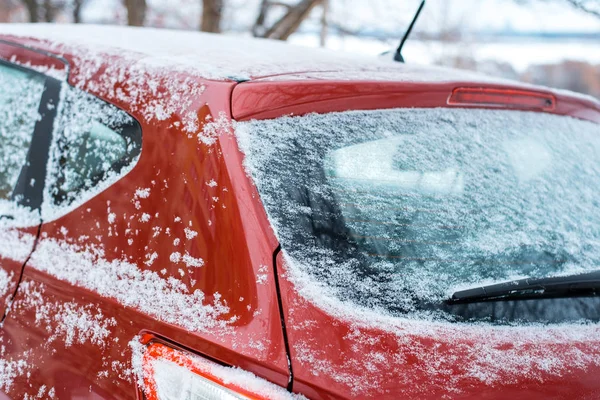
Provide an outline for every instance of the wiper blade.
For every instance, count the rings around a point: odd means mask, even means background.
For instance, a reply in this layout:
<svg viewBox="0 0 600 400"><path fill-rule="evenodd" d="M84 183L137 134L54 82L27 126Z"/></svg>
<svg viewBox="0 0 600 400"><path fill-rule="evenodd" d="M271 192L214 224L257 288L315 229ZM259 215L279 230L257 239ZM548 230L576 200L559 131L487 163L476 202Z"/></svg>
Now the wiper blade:
<svg viewBox="0 0 600 400"><path fill-rule="evenodd" d="M447 302L451 304L487 301L517 300L524 299L541 298L595 296L600 295L600 270L589 273L557 277L541 278L527 278L493 285L483 286L455 292Z"/></svg>

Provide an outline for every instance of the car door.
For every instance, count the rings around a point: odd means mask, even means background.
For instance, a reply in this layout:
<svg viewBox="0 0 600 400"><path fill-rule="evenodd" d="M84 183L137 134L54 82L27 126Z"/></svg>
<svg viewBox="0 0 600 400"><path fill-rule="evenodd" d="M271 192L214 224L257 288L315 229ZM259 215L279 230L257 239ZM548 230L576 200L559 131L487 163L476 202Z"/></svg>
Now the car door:
<svg viewBox="0 0 600 400"><path fill-rule="evenodd" d="M60 88L60 82L31 69L0 59L0 315L3 320L19 282L24 265L35 246L40 224L40 212L49 146L56 105ZM0 53L3 59L11 50L11 46L3 43ZM13 47L23 60L24 53L22 48ZM10 59L16 60L13 54Z"/></svg>

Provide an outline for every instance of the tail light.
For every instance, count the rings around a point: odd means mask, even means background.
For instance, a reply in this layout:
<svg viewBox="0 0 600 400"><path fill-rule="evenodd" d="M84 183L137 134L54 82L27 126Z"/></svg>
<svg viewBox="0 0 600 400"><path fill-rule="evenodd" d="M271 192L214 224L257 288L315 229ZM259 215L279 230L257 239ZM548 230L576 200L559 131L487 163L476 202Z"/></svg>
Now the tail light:
<svg viewBox="0 0 600 400"><path fill-rule="evenodd" d="M146 400L171 400L180 399L227 400L250 399L258 400L277 399L292 399L293 395L283 388L262 379L249 372L236 368L226 367L200 357L167 346L161 343L151 343L146 349L142 359L144 388L143 392Z"/></svg>
<svg viewBox="0 0 600 400"><path fill-rule="evenodd" d="M450 105L456 105L498 107L531 110L542 110L547 111L554 110L556 105L556 100L554 96L550 94L532 91L507 89L477 88L462 87L454 89L447 102Z"/></svg>

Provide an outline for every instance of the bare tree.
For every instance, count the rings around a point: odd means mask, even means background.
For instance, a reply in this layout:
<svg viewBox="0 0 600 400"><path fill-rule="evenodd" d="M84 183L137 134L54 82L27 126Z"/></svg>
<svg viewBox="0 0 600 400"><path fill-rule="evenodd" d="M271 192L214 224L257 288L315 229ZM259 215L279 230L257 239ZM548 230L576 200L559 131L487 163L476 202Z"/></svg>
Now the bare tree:
<svg viewBox="0 0 600 400"><path fill-rule="evenodd" d="M323 7L321 18L320 44L321 47L325 47L327 38L328 30L328 20L329 4L329 0L322 0L322 9Z"/></svg>
<svg viewBox="0 0 600 400"><path fill-rule="evenodd" d="M124 0L124 3L127 10L127 15L128 25L133 26L143 26L146 14L147 7L146 0Z"/></svg>
<svg viewBox="0 0 600 400"><path fill-rule="evenodd" d="M43 20L46 22L52 22L54 21L57 9L59 6L53 4L51 0L43 0L43 5L42 9L43 15Z"/></svg>
<svg viewBox="0 0 600 400"><path fill-rule="evenodd" d="M9 22L11 22L11 14L19 8L19 2L16 0L5 0L0 2L0 22L4 23Z"/></svg>
<svg viewBox="0 0 600 400"><path fill-rule="evenodd" d="M67 10L73 9L73 18L74 22L80 22L81 18L81 7L86 0L20 0L20 2L27 10L30 22L54 22L57 16Z"/></svg>
<svg viewBox="0 0 600 400"><path fill-rule="evenodd" d="M34 23L39 22L53 22L55 18L56 13L58 9L62 7L62 2L60 5L59 3L55 4L50 0L45 0L41 1L37 0L24 0L22 1L26 8L28 12L29 16L29 21Z"/></svg>
<svg viewBox="0 0 600 400"><path fill-rule="evenodd" d="M565 2L573 7L573 8L600 18L600 0L559 0ZM514 0L520 4L530 3L532 0ZM545 2L552 1L558 1L556 0L540 0Z"/></svg>
<svg viewBox="0 0 600 400"><path fill-rule="evenodd" d="M577 9L593 15L600 18L600 0L565 0L570 4Z"/></svg>
<svg viewBox="0 0 600 400"><path fill-rule="evenodd" d="M252 28L252 32L253 36L258 37L263 37L266 29L265 27L266 19L267 14L272 2L268 0L262 0L260 6L259 13L255 22Z"/></svg>
<svg viewBox="0 0 600 400"><path fill-rule="evenodd" d="M201 31L208 32L219 33L221 30L221 23L223 12L223 0L203 0L202 3L203 4L200 27Z"/></svg>
<svg viewBox="0 0 600 400"><path fill-rule="evenodd" d="M290 5L276 1L262 0L259 13L252 30L254 36L280 40L287 40L291 34L295 32L304 20L309 16L311 11L317 6L322 4L323 0L300 0L296 5ZM270 26L266 26L267 18L269 12L274 7L282 7L287 10L281 17Z"/></svg>
<svg viewBox="0 0 600 400"><path fill-rule="evenodd" d="M23 2L28 12L29 16L29 22L36 23L40 21L39 10L38 4L37 0L23 0Z"/></svg>
<svg viewBox="0 0 600 400"><path fill-rule="evenodd" d="M72 11L73 21L75 23L81 23L81 12L84 1L85 0L73 0L73 7Z"/></svg>

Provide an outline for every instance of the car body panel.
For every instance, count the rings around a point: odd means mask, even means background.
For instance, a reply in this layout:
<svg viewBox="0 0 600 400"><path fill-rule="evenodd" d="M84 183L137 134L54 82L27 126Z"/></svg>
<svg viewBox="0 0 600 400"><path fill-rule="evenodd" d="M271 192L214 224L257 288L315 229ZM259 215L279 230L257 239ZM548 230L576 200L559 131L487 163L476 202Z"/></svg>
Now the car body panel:
<svg viewBox="0 0 600 400"><path fill-rule="evenodd" d="M0 240L6 240L5 235L16 235L23 238L22 243L24 245L13 248L10 254L0 254L0 276L2 277L0 287L0 318L3 318L13 300L14 293L15 293L21 276L22 270L35 245L35 240L39 227L35 226L33 227L12 229L11 233L3 232L4 227L0 229Z"/></svg>
<svg viewBox="0 0 600 400"><path fill-rule="evenodd" d="M16 235L22 238L21 246L14 247L4 256L0 253L0 267L2 275L7 274L1 281L0 286L0 318L4 317L7 306L11 303L24 266L34 247L39 228L39 216L32 215L29 221L17 221L3 217L0 223L3 229L11 231L0 233L12 237ZM50 69L60 74L62 70L66 74L67 67L64 61L57 57L44 52L32 50L20 45L0 40L0 60L8 61L16 64L34 66ZM23 177L37 177L39 170L44 169L43 160L26 165L22 172L27 172ZM47 120L48 126L52 124L54 115L46 115L39 121L32 135L34 141L36 133L45 137L47 127L42 120ZM43 177L36 185L28 185L26 191L35 193L39 196ZM32 145L28 157L36 157L39 146ZM55 93L46 93L45 98L53 97ZM9 237L4 237L0 240L9 241ZM47 81L46 91L50 91Z"/></svg>
<svg viewBox="0 0 600 400"><path fill-rule="evenodd" d="M469 324L438 324L386 317L363 309L348 309L328 298L316 303L314 296L306 296L290 276L294 276L283 254L279 253L277 260L281 292L294 375L294 390L306 394L310 399L377 398L386 399L409 398L433 399L444 398L475 398L498 399L504 398L551 399L594 398L600 391L598 352L600 345L598 326L580 327L582 336L589 334L590 339L576 342L560 341L561 329L543 331L530 333L522 329L475 327Z"/></svg>
<svg viewBox="0 0 600 400"><path fill-rule="evenodd" d="M107 67L102 65L92 77L81 77L79 65L87 60L64 53L71 67L69 81L125 110L140 122L143 130L143 143L140 159L131 171L108 188L74 209L56 211L58 217L42 223L39 242L24 270L22 284L1 332L0 339L5 348L1 359L14 370L1 389L12 398L35 396L44 385L47 394L52 387L57 397L130 398L136 393L131 365L132 353L130 344L140 333L149 332L224 364L241 367L285 387L289 377L272 269L272 254L277 245L254 189L249 183L238 154L228 156L236 148L230 125L217 123L228 120L232 82L207 81L181 74L178 78L183 90L202 87L201 91L180 99L184 105L166 119L158 120L142 113L153 99L139 97L135 103L117 99L108 92L96 91ZM180 126L192 111L201 125L214 122L215 141L208 144L202 143L197 134L182 133ZM187 315L185 298L196 290L203 291L206 320L201 313L195 317L196 330L189 320L180 318L177 313ZM125 73L111 88L124 97L138 89ZM201 267L187 267L182 261L172 262L170 258L176 252L204 261ZM162 296L184 302L174 306L173 315L160 314ZM169 286L168 277L174 277L184 285L183 294ZM156 90L169 92L163 85L173 81L169 70ZM106 58L110 68L128 68L114 59ZM162 281L166 287L152 287Z"/></svg>
<svg viewBox="0 0 600 400"><path fill-rule="evenodd" d="M557 96L555 113L600 122L600 104L584 97L521 84L482 79L463 72L407 66L353 65L344 59L310 66L309 55L303 64L293 57L285 64L262 65L253 70L238 69L235 76L248 75L249 82L237 83L235 77L214 79L176 62L185 49L173 51L174 62L163 65L141 52L92 50L81 44L68 46L26 37L0 36L22 46L10 53L0 41L0 57L63 76L69 83L125 110L140 122L143 134L141 158L129 173L85 202L44 222L37 246L25 268L17 296L0 332L1 360L0 398L20 398L37 395L60 398L133 398L137 393L133 361L139 336L148 332L168 343L226 365L238 366L283 387L289 387L293 372L293 390L310 398L499 398L593 398L600 389L600 363L582 365L576 354L594 354L600 346L596 341L519 343L518 336L465 327L430 327L368 313L352 313L338 304L321 303L305 295L284 259L258 193L243 166L243 156L232 133L231 119L273 118L288 114L402 107L446 107L449 95L459 86L532 90ZM198 289L205 295L195 328L185 318L185 294L154 284L170 276L182 282L188 293ZM131 33L132 41L148 32L149 38L159 38L161 32L106 28L110 35ZM204 260L204 266L186 269L177 257L170 259L175 252ZM161 294L174 301L173 314L163 312ZM214 62L217 67L236 61L227 54ZM537 360L562 362L565 368L553 369ZM287 58L277 45L271 57ZM23 233L33 241L37 233L32 229ZM197 57L219 54L198 50ZM189 35L165 32L165 38ZM504 361L502 357L508 349L514 357ZM289 344L291 371L286 352L286 338ZM585 328L595 334L596 325ZM62 58L48 57L48 51ZM58 27L66 35L70 30Z"/></svg>

